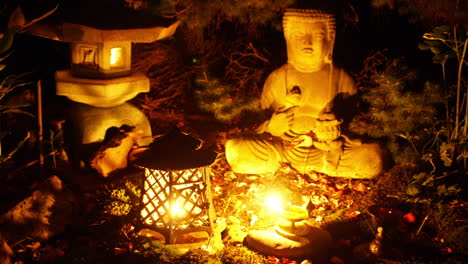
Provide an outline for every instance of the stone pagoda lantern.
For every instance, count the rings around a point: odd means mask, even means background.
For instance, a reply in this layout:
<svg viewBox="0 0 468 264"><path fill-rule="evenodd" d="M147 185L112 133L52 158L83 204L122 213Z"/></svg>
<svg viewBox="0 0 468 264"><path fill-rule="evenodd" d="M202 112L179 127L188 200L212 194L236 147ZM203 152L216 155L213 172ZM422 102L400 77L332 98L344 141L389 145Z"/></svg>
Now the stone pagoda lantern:
<svg viewBox="0 0 468 264"><path fill-rule="evenodd" d="M98 0L71 0L63 2L55 14L41 22L34 25L28 30L31 34L59 41L70 43L71 57L71 68L67 70L60 70L55 73L56 87L56 94L66 97L71 100L68 111L70 114L67 121L70 125L73 136L73 147L74 163L87 144L100 142L104 139L107 129L111 127L119 127L123 125L134 126L141 134L138 145L148 145L152 139L151 127L147 118L139 109L127 102L140 93L149 91L150 87L149 79L143 73L132 71L131 66L131 43L150 43L173 35L179 23L174 20L134 11L123 6L118 1Z"/></svg>

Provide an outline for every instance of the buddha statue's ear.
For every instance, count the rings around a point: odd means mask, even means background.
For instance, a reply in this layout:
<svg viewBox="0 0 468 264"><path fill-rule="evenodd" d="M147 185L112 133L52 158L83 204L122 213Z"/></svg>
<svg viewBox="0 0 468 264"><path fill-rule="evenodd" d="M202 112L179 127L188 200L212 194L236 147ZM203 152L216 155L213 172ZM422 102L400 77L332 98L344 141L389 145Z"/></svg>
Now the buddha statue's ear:
<svg viewBox="0 0 468 264"><path fill-rule="evenodd" d="M324 59L325 64L331 64L332 62L332 53L329 53Z"/></svg>
<svg viewBox="0 0 468 264"><path fill-rule="evenodd" d="M328 50L324 59L324 62L327 64L331 64L333 59L332 57L333 55L334 44L335 38L335 32L336 31L332 30L328 32Z"/></svg>

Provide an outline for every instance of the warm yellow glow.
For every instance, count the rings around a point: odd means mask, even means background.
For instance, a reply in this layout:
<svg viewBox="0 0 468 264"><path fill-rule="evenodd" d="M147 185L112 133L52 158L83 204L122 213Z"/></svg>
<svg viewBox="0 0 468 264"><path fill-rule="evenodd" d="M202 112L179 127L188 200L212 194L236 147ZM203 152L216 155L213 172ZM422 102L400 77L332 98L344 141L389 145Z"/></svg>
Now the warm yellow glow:
<svg viewBox="0 0 468 264"><path fill-rule="evenodd" d="M284 206L284 201L281 195L277 193L271 193L266 196L265 201L264 203L266 207L272 211L274 211L279 212L283 210Z"/></svg>
<svg viewBox="0 0 468 264"><path fill-rule="evenodd" d="M165 172L146 168L145 173L146 179L144 183L144 191L142 203L146 206L142 209L141 214L146 224L153 225L153 224L160 225L167 223L169 218L174 220L181 221L189 214L197 215L201 213L202 209L198 203L201 194L194 193L191 187L197 185L201 186L201 183L193 183L193 181L198 181L201 177L198 175L194 175L188 171L184 171L182 177L178 178L179 183L170 188Z"/></svg>
<svg viewBox="0 0 468 264"><path fill-rule="evenodd" d="M169 205L169 209L170 213L173 217L182 217L187 213L185 209L184 208L184 199L180 197L178 197L178 199L171 205Z"/></svg>
<svg viewBox="0 0 468 264"><path fill-rule="evenodd" d="M118 66L122 65L123 57L123 53L122 48L112 48L110 51L110 65L113 66Z"/></svg>

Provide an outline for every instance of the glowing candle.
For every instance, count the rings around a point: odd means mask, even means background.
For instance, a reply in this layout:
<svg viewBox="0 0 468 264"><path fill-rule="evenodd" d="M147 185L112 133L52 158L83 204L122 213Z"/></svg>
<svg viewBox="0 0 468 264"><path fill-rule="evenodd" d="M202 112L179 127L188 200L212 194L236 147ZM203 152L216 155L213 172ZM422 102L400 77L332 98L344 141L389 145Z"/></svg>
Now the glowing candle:
<svg viewBox="0 0 468 264"><path fill-rule="evenodd" d="M266 207L272 211L279 212L280 212L283 210L284 206L284 202L281 195L277 193L272 193L268 195L267 195L264 203Z"/></svg>
<svg viewBox="0 0 468 264"><path fill-rule="evenodd" d="M122 65L123 60L122 49L123 48L113 48L111 49L110 50L110 65L113 66L113 67Z"/></svg>

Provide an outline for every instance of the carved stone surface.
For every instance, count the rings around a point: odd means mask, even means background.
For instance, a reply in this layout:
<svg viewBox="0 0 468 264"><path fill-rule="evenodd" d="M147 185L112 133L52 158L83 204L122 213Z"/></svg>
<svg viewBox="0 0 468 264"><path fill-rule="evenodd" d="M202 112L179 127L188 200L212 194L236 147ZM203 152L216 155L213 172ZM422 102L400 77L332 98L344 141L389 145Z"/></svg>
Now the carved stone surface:
<svg viewBox="0 0 468 264"><path fill-rule="evenodd" d="M258 136L249 138L236 138L228 140L226 144L226 157L234 172L257 174L276 172L282 162L289 163L298 170L304 173L314 171L333 176L356 178L374 178L383 171L382 149L378 144L364 143L359 140L351 140L341 133L341 123L354 108L353 99L357 91L352 79L344 70L332 64L332 53L335 36L335 20L333 15L317 10L306 10L288 9L284 15L283 22L284 32L287 45L288 63L271 73L265 82L261 98L262 108L274 110L273 116L258 128Z"/></svg>

